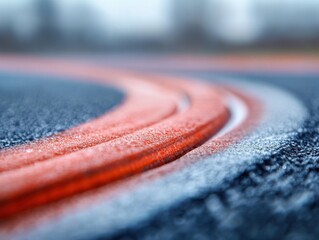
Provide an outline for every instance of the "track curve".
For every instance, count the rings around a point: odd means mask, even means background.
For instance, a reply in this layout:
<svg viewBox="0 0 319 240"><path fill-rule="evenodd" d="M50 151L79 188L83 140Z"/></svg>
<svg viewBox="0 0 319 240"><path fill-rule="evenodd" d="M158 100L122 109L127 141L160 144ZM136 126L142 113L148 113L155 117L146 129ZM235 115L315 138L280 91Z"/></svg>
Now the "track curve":
<svg viewBox="0 0 319 240"><path fill-rule="evenodd" d="M19 160L19 156L25 157L24 151L31 146L23 146L0 152L0 164L12 157L11 162L18 161L0 173L0 183L3 187L0 191L0 215L2 219L0 226L0 234L8 238L26 239L43 238L79 239L123 236L124 230L138 226L161 214L163 210L179 204L186 200L199 196L224 182L253 165L260 160L278 152L281 148L294 138L308 116L303 104L287 92L264 84L256 83L237 77L226 77L220 73L231 70L226 60L214 60L215 68L220 69L212 75L191 73L187 65L179 60L177 65L173 57L168 71L164 71L165 65L146 66L127 64L106 64L114 69L104 69L105 62L31 58L27 61L16 57L0 58L0 68L24 71L35 71L37 66L41 66L40 73L59 74L69 76L76 76L81 80L89 78L99 82L109 79L117 79L112 84L125 91L130 92L145 90L150 100L141 99L142 104L133 104L137 110L123 114L123 120L108 140L108 134L113 125L107 128L104 136L94 141L90 131L84 131L80 142L73 140L72 130L76 135L81 125L53 137L71 147L52 152L47 156L36 153L28 159ZM143 111L143 118L158 112L155 103L164 111L135 128L139 118L121 133L121 125L126 123L146 102L152 110ZM270 60L264 60L251 65L239 65L233 69L245 71L258 68ZM52 145L44 142L52 139L45 139L37 144L46 152L53 150ZM104 116L109 116L126 108L121 106ZM159 98L152 102L154 96L149 89L155 89ZM49 64L55 65L61 72L51 71ZM209 68L210 61L203 59L206 63L197 62ZM177 68L176 73L172 72L173 67ZM138 86L148 86L147 90ZM96 127L97 136L100 129ZM279 66L276 71L282 70ZM197 67L197 71L203 71Z"/></svg>

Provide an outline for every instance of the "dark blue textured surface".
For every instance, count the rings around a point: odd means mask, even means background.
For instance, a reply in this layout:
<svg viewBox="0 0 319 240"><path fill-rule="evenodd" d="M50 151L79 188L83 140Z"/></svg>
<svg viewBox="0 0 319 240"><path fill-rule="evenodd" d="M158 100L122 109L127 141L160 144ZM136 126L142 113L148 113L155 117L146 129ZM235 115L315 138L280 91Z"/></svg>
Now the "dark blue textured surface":
<svg viewBox="0 0 319 240"><path fill-rule="evenodd" d="M62 131L96 117L106 112L122 101L124 95L120 91L108 86L76 81L67 81L67 79L56 79L52 77L21 74L5 73L0 73L0 149L1 149L28 142Z"/></svg>
<svg viewBox="0 0 319 240"><path fill-rule="evenodd" d="M205 79L213 79L217 76L238 77L253 81L266 82L287 90L303 102L310 115L303 127L298 130L298 136L275 154L259 161L254 165L238 171L237 177L227 180L212 190L185 201L156 215L147 224L139 225L115 235L113 239L231 239L256 239L315 240L319 239L319 124L319 75L311 74L301 74L235 73L191 72L182 73L190 76L201 77ZM213 214L208 208L208 203L212 198L216 206Z"/></svg>

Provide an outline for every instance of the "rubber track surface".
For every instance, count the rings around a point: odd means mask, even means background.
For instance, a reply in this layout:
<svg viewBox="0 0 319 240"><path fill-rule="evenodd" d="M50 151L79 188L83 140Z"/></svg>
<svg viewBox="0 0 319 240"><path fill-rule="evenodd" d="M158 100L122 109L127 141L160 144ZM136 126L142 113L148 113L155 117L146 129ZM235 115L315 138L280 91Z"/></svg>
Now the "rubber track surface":
<svg viewBox="0 0 319 240"><path fill-rule="evenodd" d="M137 116L131 126L125 127L122 123L117 126L116 110L105 115L114 118L101 138L85 138L91 134L98 136L103 127L90 131L85 130L85 123L67 131L36 142L48 155L37 152L37 148L30 143L3 150L0 154L0 164L2 172L0 176L0 215L3 221L2 232L15 226L15 219L27 222L32 213L24 210L47 204L47 211L44 206L35 216L63 211L63 200L61 206L47 203L110 183L111 195L118 190L125 191L125 187L117 187L117 181L172 161L179 158L181 166L177 168L165 168L168 173L162 173L157 177L164 177L172 171L176 171L191 164L215 153L217 149L227 148L235 140L241 139L241 134L227 138L221 137L220 142L212 138L226 123L230 117L225 98L225 92L231 92L244 101L250 113L244 125L234 130L245 133L253 130L252 124L262 116L262 105L249 96L242 95L239 91L215 87L208 83L200 83L185 80L185 78L213 80L232 77L271 84L289 91L304 104L309 113L307 120L294 134L294 138L272 154L249 165L239 168L235 175L203 192L161 211L142 224L131 224L131 227L112 234L99 235L100 238L129 239L310 239L318 239L319 233L317 228L319 191L318 163L319 89L317 68L319 63L315 58L283 57L252 57L232 56L216 58L173 58L169 61L149 61L125 65L129 68L142 70L143 74L102 70L98 67L94 68L62 63L61 73L52 72L43 65L40 72L65 76L72 76L83 80L89 78L96 82L113 85L128 95L136 96L132 84L145 84L145 96L149 96L149 102L157 95L158 99L149 105L142 99L139 106L145 106L144 113L146 117L151 113L161 112L140 123ZM0 59L0 67L12 70L34 71L32 64L25 67L25 60L9 59ZM122 106L118 106L119 112L125 111L125 116L135 115L140 108L132 112L126 112L125 104L130 104L130 98ZM83 126L85 141L72 141ZM156 103L163 108L162 112L149 110ZM175 77L153 76L150 72L172 75ZM60 150L51 151L55 140ZM189 101L186 107L180 107L185 98ZM25 151L31 149L31 155L26 155ZM128 118L120 116L125 124ZM35 60L35 66L43 64ZM71 141L69 148L63 145L67 143ZM91 193L98 195L98 191ZM133 187L129 184L124 186Z"/></svg>
<svg viewBox="0 0 319 240"><path fill-rule="evenodd" d="M295 139L284 146L277 154L269 156L246 168L239 169L237 177L228 180L209 191L181 203L177 206L162 212L147 223L114 236L116 240L124 237L128 239L288 239L319 239L319 230L317 224L319 220L319 146L318 142L319 112L319 84L318 64L301 60L302 64L298 64L294 67L288 62L282 61L287 66L273 65L268 63L266 67L256 64L254 57L249 56L252 60L245 61L250 65L257 65L258 71L253 67L232 70L233 65L224 66L221 70L217 69L209 70L210 66L204 66L197 68L187 67L178 71L189 76L201 77L206 79L218 76L245 78L255 82L267 83L287 90L303 102L310 114L307 120L299 130Z"/></svg>
<svg viewBox="0 0 319 240"><path fill-rule="evenodd" d="M59 150L53 155L69 154L59 157L43 155L43 151L36 153L37 149L27 148L32 154L29 160L21 160L20 156L24 153L22 148L12 149L8 152L4 152L3 160L4 164L4 171L0 176L0 184L5 187L0 190L0 217L4 218L21 211L100 186L163 164L176 158L180 155L200 144L221 128L228 118L228 112L223 102L222 95L215 89L204 84L196 84L188 82L184 82L181 87L170 82L175 79L163 78L161 84L165 83L166 88L175 89L176 95L180 95L181 90L189 98L190 104L189 108L153 126L122 137L118 134L113 141L104 136L100 137L101 142L88 143L84 135L84 142L85 146L80 149L71 149L72 153L69 151ZM61 143L68 143L70 138L60 134L58 141L62 138ZM74 67L70 66L67 73L78 73ZM165 106L165 100L170 98L164 97L161 103L166 109L170 109L170 105ZM111 78L106 71L102 71L100 76ZM118 73L117 78L131 77L128 75ZM47 144L49 150L53 144L40 142L45 148ZM53 139L47 140L56 143L54 135ZM30 165L31 162L39 162L35 165ZM88 68L87 73L95 70ZM15 168L10 168L16 161ZM7 163L8 156L12 159ZM86 135L93 134L91 130ZM162 89L161 95L166 91ZM124 85L130 84L125 81ZM136 130L137 126L132 125ZM154 96L150 101L154 101Z"/></svg>

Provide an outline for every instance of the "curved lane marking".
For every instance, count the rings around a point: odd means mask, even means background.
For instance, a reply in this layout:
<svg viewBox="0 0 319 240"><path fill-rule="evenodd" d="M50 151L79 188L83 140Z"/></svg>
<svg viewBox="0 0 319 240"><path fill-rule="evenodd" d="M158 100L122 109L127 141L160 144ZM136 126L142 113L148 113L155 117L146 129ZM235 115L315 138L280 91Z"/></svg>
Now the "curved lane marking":
<svg viewBox="0 0 319 240"><path fill-rule="evenodd" d="M0 172L17 169L34 163L76 151L118 138L142 128L149 126L177 112L179 106L179 102L184 101L184 93L175 89L171 89L145 81L146 80L133 79L125 74L117 73L116 78L112 78L114 74L110 75L108 71L104 70L97 73L91 68L81 68L80 72L77 70L81 67L72 66L67 72L60 70L55 70L54 74L64 75L66 74L77 77L83 77L83 79L96 79L103 83L112 84L126 91L127 97L122 105L110 112L98 118L79 125L75 127L58 134L26 144L7 149L0 151ZM24 65L25 59L21 58L8 61L4 59L0 59L0 69L23 71L27 71L36 73L36 69L31 69ZM38 62L33 60L33 65L39 65L42 72L50 71L54 65L44 61ZM27 62L32 62L32 59Z"/></svg>
<svg viewBox="0 0 319 240"><path fill-rule="evenodd" d="M177 158L203 142L222 127L228 119L229 115L227 108L224 103L224 99L217 88L203 83L193 83L184 80L180 88L187 93L190 100L190 107L184 111L168 118L151 127L145 128L128 135L62 156L54 158L32 165L0 174L0 184L5 187L0 190L0 217L4 218L10 215L26 209L53 201L136 174L161 165ZM177 78L162 78L162 82L166 85L171 85L179 86ZM12 182L16 183L10 186Z"/></svg>
<svg viewBox="0 0 319 240"><path fill-rule="evenodd" d="M44 224L49 224L56 220L83 210L86 209L93 204L99 204L103 201L110 200L117 197L119 194L135 188L146 183L162 177L179 169L187 167L190 162L190 157L186 157L188 158L185 165L185 156L178 160L178 167L167 165L163 168L159 168L149 171L130 179L84 193L73 197L67 200L62 201L46 206L46 208L38 208L31 212L26 212L19 217L13 219L0 227L0 233L4 233L5 229L11 229L11 231L17 234L17 232L32 228L38 227ZM223 150L215 146L211 150L208 144L218 138L220 142L224 141L228 144L231 144L240 139L252 127L251 123L257 120L260 116L260 107L257 100L237 91L226 88L225 93L227 97L227 102L231 102L229 110L231 115L230 124L227 123L220 131L204 144L206 153L214 151L215 152ZM200 146L188 154L192 155L194 151L197 152L201 151L202 146ZM196 153L197 162L199 155ZM226 148L226 143L222 145ZM6 236L10 235L10 231L6 235Z"/></svg>
<svg viewBox="0 0 319 240"><path fill-rule="evenodd" d="M199 197L213 188L217 187L228 179L236 177L239 171L243 171L260 160L280 150L285 144L296 136L297 129L301 127L308 115L303 105L295 98L291 94L273 87L262 84L257 84L234 78L229 85L251 98L259 100L263 108L261 116L259 107L255 106L260 119L255 122L247 118L248 129L238 127L238 131L232 131L233 136L226 134L224 139L232 141L233 137L240 137L240 141L230 142L230 146L217 140L213 147L212 156L205 151L197 153L198 160L183 157L171 163L136 176L128 180L90 191L59 203L54 204L51 209L49 205L44 209L38 209L37 214L29 216L37 226L27 232L27 236L31 239L39 236L46 237L54 232L54 237L82 239L89 237L106 237L129 227L148 221L155 215L160 214L163 210L181 203L186 199ZM19 231L23 231L23 224L18 226L12 236L19 237ZM49 206L51 210L48 217L45 213ZM47 224L42 224L40 220L48 219ZM219 149L220 143L227 148ZM256 127L251 131L247 132L251 126ZM123 190L118 195L119 188ZM192 151L186 155L193 155Z"/></svg>
<svg viewBox="0 0 319 240"><path fill-rule="evenodd" d="M196 196L200 193L217 185L227 178L234 176L240 167L249 165L268 154L275 152L289 140L293 137L293 132L301 126L307 115L301 103L287 93L263 85L240 82L234 85L235 81L230 84L236 87L234 90L248 92L248 98L255 96L255 99L259 99L264 109L261 121L258 120L260 109L255 103L247 104L248 114L244 120L239 125L233 124L235 128L216 139L212 139L203 145L209 147L199 147L171 163L136 176L129 179L83 193L61 201L38 208L20 215L0 227L0 233L15 238L25 238L47 237L53 239L60 237L65 239L72 238L80 238L106 236L127 227L146 220L163 209L178 203L190 197ZM247 130L253 126L257 127L248 134ZM230 146L234 139L240 141L234 145ZM244 101L239 92L238 97ZM253 115L258 118L255 123ZM287 105L291 106L287 112ZM270 129L272 134L268 135ZM269 98L270 94L274 98Z"/></svg>

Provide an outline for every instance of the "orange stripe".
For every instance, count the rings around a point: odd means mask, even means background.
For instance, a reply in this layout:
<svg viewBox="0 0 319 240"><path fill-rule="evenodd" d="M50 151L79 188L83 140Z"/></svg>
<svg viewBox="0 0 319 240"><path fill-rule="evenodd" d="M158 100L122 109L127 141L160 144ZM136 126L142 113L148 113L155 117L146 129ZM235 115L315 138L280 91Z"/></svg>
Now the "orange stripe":
<svg viewBox="0 0 319 240"><path fill-rule="evenodd" d="M135 79L131 79L125 74L118 73L117 78L110 78L108 71L95 73L91 68L82 68L78 71L79 67L73 66L66 72L57 68L54 74L73 74L77 77L83 77L91 79L96 79L105 83L110 83L126 90L128 95L124 103L115 110L100 117L59 134L27 144L1 151L0 154L0 172L16 169L33 163L69 153L120 137L142 128L153 124L175 113L179 101L181 101L183 92L159 86L143 80ZM37 69L29 69L24 65L25 59L14 59L14 61L8 61L0 60L0 68L20 70L33 72ZM48 72L53 66L42 61L33 63L38 64L42 72L47 68ZM118 85L118 78L127 78L127 80ZM156 111L152 111L155 107Z"/></svg>
<svg viewBox="0 0 319 240"><path fill-rule="evenodd" d="M47 203L64 197L115 181L174 160L183 154L202 143L214 133L220 129L228 119L229 115L222 96L218 93L218 89L205 84L192 83L184 81L176 85L176 79L161 78L165 84L175 88L181 84L182 90L188 94L191 104L189 109L176 115L166 119L151 127L143 129L129 135L66 155L51 159L26 167L2 173L0 177L0 185L4 187L0 189L0 217L3 218L29 208Z"/></svg>
<svg viewBox="0 0 319 240"><path fill-rule="evenodd" d="M138 185L159 178L164 177L168 174L182 169L197 161L203 159L201 152L206 156L208 154L212 154L222 150L229 145L238 140L251 129L260 117L260 104L257 99L249 97L232 89L230 91L242 100L246 105L248 109L248 114L242 123L236 128L217 139L212 139L208 141L203 145L195 149L188 154L170 164L166 165L162 168L158 168L144 173L133 178L93 190L68 199L67 201L62 201L47 205L42 208L27 212L0 225L0 234L7 234L9 228L9 233L18 229L31 229L39 225L37 224L49 223L64 214L72 214L80 209L84 209L88 206L106 201L129 189L134 189ZM217 147L221 142L222 148ZM194 160L191 156L195 156Z"/></svg>

